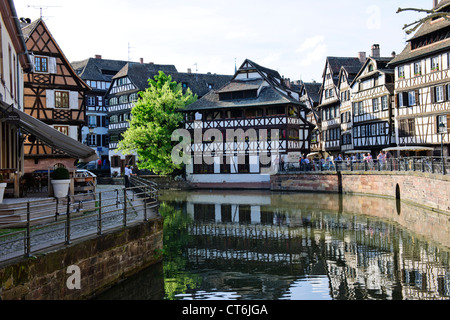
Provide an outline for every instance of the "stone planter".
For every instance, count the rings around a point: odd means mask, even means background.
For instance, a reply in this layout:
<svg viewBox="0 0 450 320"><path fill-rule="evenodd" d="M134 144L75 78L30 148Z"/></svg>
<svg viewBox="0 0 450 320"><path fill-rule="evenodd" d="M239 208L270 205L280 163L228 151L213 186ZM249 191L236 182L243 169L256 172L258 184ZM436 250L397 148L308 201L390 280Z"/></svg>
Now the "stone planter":
<svg viewBox="0 0 450 320"><path fill-rule="evenodd" d="M0 203L2 203L3 202L4 192L7 185L7 183L0 183Z"/></svg>
<svg viewBox="0 0 450 320"><path fill-rule="evenodd" d="M69 188L71 180L69 179L65 180L51 180L52 185L54 193L54 196L58 198L65 197L68 195Z"/></svg>

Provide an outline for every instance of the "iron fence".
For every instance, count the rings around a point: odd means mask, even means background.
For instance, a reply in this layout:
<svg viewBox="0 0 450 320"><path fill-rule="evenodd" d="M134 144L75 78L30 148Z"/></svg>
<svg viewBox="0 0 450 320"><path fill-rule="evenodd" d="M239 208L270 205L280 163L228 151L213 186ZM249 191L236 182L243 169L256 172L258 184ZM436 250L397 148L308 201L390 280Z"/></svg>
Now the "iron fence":
<svg viewBox="0 0 450 320"><path fill-rule="evenodd" d="M359 160L354 160L312 161L309 163L288 163L281 167L279 171L289 173L316 171L329 171L333 172L342 171L399 171L424 172L442 175L446 175L450 174L450 157L407 157L403 158L388 158L384 160L380 160L374 159L369 161Z"/></svg>
<svg viewBox="0 0 450 320"><path fill-rule="evenodd" d="M125 227L132 222L145 221L156 216L158 211L158 189L154 183L134 179L134 186L130 188L116 188L109 190L81 195L71 195L48 202L41 200L21 202L13 207L14 213L10 215L6 214L13 208L0 209L0 262L21 256L30 257L36 252L56 245L67 244L78 238L94 235L100 235L108 230L119 227ZM8 222L13 218L19 221Z"/></svg>

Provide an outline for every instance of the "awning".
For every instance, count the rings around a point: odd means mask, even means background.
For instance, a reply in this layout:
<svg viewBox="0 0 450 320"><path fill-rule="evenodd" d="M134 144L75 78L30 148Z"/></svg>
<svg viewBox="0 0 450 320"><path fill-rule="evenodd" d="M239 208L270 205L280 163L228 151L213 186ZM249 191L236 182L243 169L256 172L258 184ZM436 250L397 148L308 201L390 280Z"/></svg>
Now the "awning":
<svg viewBox="0 0 450 320"><path fill-rule="evenodd" d="M369 152L370 154L371 150L347 150L349 151L345 151L345 154L360 153L365 153Z"/></svg>
<svg viewBox="0 0 450 320"><path fill-rule="evenodd" d="M17 109L11 110L12 111L21 119L15 123L21 128L21 129L29 134L33 135L46 144L65 153L70 156L79 159L83 162L87 162L98 159L98 156L95 150L64 134L60 132L52 127L33 117ZM10 107L3 102L0 102L0 107L3 111Z"/></svg>
<svg viewBox="0 0 450 320"><path fill-rule="evenodd" d="M391 147L383 149L383 151L422 151L433 151L434 149L434 148L422 146L401 146L399 147Z"/></svg>

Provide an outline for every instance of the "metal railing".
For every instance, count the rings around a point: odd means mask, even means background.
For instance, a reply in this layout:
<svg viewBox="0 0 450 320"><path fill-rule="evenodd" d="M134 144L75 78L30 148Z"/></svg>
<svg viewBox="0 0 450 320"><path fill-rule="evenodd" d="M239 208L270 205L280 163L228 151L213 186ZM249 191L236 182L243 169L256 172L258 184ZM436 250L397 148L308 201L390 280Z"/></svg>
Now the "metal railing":
<svg viewBox="0 0 450 320"><path fill-rule="evenodd" d="M312 161L308 164L300 163L286 163L282 168L281 166L279 172L290 173L316 171L329 171L333 172L342 171L399 171L424 172L442 175L446 175L450 174L450 157L406 157L404 158L388 158L384 160L380 160L374 159L370 161L360 160L344 160L322 161Z"/></svg>
<svg viewBox="0 0 450 320"><path fill-rule="evenodd" d="M22 256L31 257L33 253L56 245L69 244L74 240L87 236L100 235L106 231L120 227L125 227L131 223L145 221L158 215L158 190L156 184L140 179L133 179L133 188L114 188L110 190L83 195L69 195L64 198L54 199L53 203L50 199L33 201L19 202L12 208L0 209L0 261L3 261ZM1 223L9 218L20 219L11 223ZM7 211L14 210L15 213L8 216Z"/></svg>

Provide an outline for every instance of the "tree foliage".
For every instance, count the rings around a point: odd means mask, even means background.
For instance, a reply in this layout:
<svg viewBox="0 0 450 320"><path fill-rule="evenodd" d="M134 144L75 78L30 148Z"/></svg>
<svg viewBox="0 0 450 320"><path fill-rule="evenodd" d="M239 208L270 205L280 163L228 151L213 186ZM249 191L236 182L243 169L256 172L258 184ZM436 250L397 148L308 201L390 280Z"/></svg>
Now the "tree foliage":
<svg viewBox="0 0 450 320"><path fill-rule="evenodd" d="M123 139L119 142L118 149L124 153L131 153L136 152L139 158L138 169L147 169L159 174L170 174L176 169L180 169L182 165L175 165L172 160L171 153L175 143L171 141L172 132L176 129L179 128L183 120L183 114L179 111L185 108L187 105L196 101L197 96L192 94L189 88L183 94L182 85L172 80L170 75L166 75L161 71L152 79L148 79L149 87L144 91L139 92L140 97L133 107L131 112L132 116L128 130L123 135Z"/></svg>

